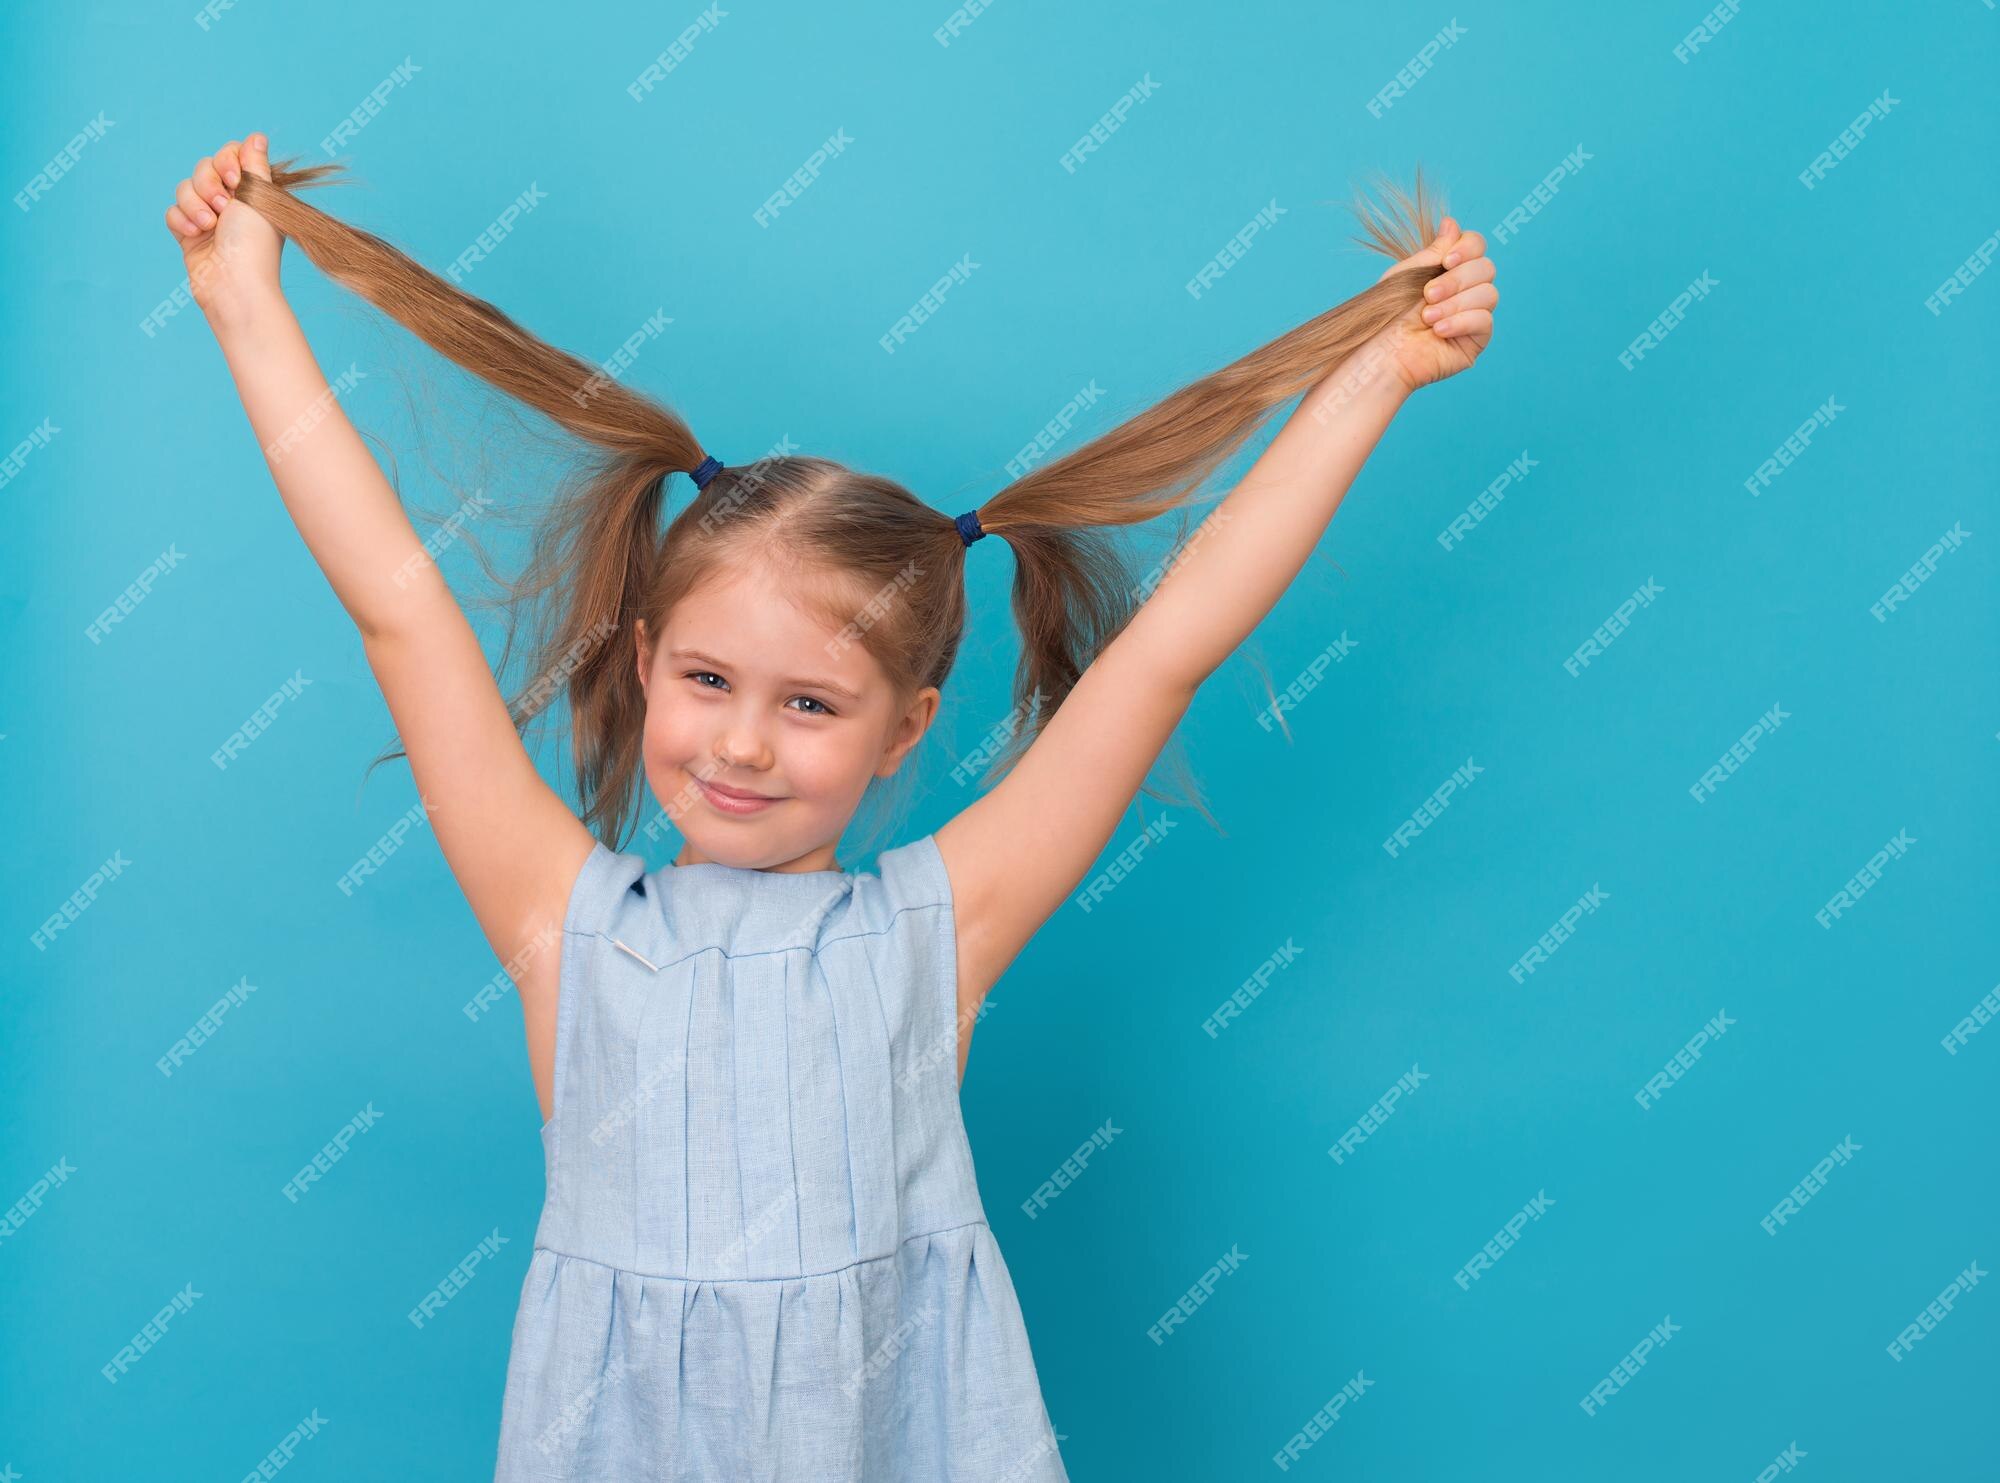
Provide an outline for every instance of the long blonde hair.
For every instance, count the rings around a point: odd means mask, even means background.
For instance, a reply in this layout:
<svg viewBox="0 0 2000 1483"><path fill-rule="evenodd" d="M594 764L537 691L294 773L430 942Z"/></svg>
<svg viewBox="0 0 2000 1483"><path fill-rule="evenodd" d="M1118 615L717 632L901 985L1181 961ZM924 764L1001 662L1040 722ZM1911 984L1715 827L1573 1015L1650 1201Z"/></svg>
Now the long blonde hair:
<svg viewBox="0 0 2000 1483"><path fill-rule="evenodd" d="M965 547L954 520L893 481L822 458L780 454L721 470L662 528L668 475L695 471L705 447L673 410L534 336L493 305L463 291L379 238L328 215L295 193L336 177L340 165L274 164L271 181L245 175L236 197L266 218L322 271L419 337L439 354L555 422L589 450L537 523L530 557L505 592L511 653L517 620L534 611L533 684L510 701L520 727L566 693L581 818L622 845L640 789L644 698L624 643L639 618L656 634L675 603L720 562L752 548L795 564L805 598L843 629L866 607L872 619L857 637L905 694L946 682L965 632ZM1189 504L1213 472L1284 404L1335 372L1368 341L1415 306L1438 267L1397 272L1005 486L976 507L981 529L1006 541L1016 558L1011 603L1023 644L1013 683L1016 722L987 776L1003 776L1142 600L1126 554L1108 533ZM1443 210L1418 173L1411 195L1383 181L1386 210L1355 197L1361 244L1400 262L1435 238Z"/></svg>

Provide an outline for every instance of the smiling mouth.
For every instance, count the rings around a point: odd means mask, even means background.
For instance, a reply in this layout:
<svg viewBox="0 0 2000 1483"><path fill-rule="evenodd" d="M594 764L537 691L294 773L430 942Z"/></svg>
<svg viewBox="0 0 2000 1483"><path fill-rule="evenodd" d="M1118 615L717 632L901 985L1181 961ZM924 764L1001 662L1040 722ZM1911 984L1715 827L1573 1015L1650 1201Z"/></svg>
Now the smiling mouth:
<svg viewBox="0 0 2000 1483"><path fill-rule="evenodd" d="M725 785L714 784L696 775L693 779L711 804L720 811L733 814L746 814L760 811L780 800L776 797L728 789Z"/></svg>

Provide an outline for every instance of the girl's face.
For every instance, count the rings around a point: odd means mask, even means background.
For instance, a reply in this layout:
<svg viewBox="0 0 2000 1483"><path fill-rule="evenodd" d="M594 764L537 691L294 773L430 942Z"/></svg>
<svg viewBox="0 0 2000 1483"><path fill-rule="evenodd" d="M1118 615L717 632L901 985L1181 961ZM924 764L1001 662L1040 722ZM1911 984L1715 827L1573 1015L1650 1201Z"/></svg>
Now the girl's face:
<svg viewBox="0 0 2000 1483"><path fill-rule="evenodd" d="M853 629L831 628L791 600L773 568L759 560L721 570L678 602L657 636L639 625L637 664L646 699L642 762L651 791L687 841L675 864L711 863L788 872L837 869L836 846L872 778L892 775L934 717L940 691L928 686L906 705Z"/></svg>

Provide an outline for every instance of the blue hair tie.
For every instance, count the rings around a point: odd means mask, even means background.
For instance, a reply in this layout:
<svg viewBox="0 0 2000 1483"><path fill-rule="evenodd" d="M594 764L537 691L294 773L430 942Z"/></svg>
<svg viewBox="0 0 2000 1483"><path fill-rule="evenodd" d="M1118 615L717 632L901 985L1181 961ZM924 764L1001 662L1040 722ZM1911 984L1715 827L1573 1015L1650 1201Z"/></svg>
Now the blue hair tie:
<svg viewBox="0 0 2000 1483"><path fill-rule="evenodd" d="M964 545L968 546L986 534L980 524L977 510L973 509L955 517L954 522Z"/></svg>
<svg viewBox="0 0 2000 1483"><path fill-rule="evenodd" d="M705 456L701 464L691 471L690 477L698 489L703 489L724 466L712 456Z"/></svg>

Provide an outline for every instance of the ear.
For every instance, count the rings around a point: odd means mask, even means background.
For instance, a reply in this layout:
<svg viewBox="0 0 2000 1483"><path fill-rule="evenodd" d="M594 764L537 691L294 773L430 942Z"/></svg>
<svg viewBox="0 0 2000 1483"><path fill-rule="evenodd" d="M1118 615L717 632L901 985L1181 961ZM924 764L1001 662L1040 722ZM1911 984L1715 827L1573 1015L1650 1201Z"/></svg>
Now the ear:
<svg viewBox="0 0 2000 1483"><path fill-rule="evenodd" d="M646 691L651 667L652 642L646 630L645 619L635 619L635 658L638 678L643 695Z"/></svg>
<svg viewBox="0 0 2000 1483"><path fill-rule="evenodd" d="M882 777L892 776L900 767L907 754L920 742L938 713L942 694L936 686L927 686L918 691L892 732L875 776Z"/></svg>

